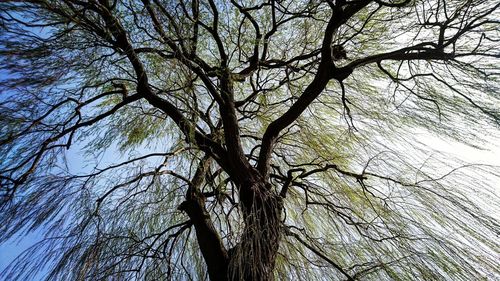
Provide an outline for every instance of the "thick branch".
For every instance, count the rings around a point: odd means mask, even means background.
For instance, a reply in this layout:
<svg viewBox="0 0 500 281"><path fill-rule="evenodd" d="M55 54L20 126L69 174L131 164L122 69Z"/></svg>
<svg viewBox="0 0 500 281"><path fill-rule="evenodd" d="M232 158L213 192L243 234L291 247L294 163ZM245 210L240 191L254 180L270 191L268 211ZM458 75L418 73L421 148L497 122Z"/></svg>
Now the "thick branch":
<svg viewBox="0 0 500 281"><path fill-rule="evenodd" d="M208 273L211 280L227 280L227 271L229 258L228 253L224 246L220 237L216 230L210 217L205 207L206 198L200 190L200 188L204 181L209 169L211 161L210 157L204 157L200 162L186 194L186 200L178 208L185 212L190 218L195 228L198 244L207 266Z"/></svg>
<svg viewBox="0 0 500 281"><path fill-rule="evenodd" d="M325 34L323 39L321 51L321 60L316 74L313 80L307 87L295 103L281 116L272 122L267 128L263 138L257 168L264 177L267 177L269 172L270 159L273 146L280 132L285 128L292 124L302 113L319 95L325 88L329 80L333 78L342 81L353 72L348 68L337 69L334 65L331 56L331 45L334 32L353 15L372 1L360 1L359 3L349 6L344 9L340 6L334 6L332 15L325 30Z"/></svg>
<svg viewBox="0 0 500 281"><path fill-rule="evenodd" d="M137 92L143 97L152 105L161 110L174 121L186 137L186 140L197 145L204 151L212 156L224 167L228 167L228 165L222 156L226 153L221 146L200 132L196 130L195 126L170 102L154 94L151 89L148 82L148 77L143 65L139 59L127 37L125 31L116 18L112 15L110 11L103 6L101 14L116 41L115 45L124 51L127 57L131 63L135 72L138 81ZM145 4L149 4L147 0Z"/></svg>

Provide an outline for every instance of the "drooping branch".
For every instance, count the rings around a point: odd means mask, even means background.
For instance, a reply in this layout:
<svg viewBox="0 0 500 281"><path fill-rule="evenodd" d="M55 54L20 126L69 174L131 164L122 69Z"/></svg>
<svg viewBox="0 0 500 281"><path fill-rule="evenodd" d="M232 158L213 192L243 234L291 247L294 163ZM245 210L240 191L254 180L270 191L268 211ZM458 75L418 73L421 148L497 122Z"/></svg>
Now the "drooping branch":
<svg viewBox="0 0 500 281"><path fill-rule="evenodd" d="M327 262L335 268L340 272L346 277L348 281L354 281L355 279L346 272L342 267L332 260L325 255L318 249L309 244L305 241L297 234L285 227L285 231L286 235L291 236L295 239L301 244L307 248L322 259Z"/></svg>

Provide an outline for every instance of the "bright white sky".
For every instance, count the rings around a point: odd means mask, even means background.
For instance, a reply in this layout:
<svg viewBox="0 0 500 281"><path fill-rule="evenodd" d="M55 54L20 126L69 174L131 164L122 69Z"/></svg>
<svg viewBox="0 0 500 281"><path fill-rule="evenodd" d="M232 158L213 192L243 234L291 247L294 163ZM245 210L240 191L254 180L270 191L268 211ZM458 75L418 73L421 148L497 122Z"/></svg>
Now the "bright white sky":
<svg viewBox="0 0 500 281"><path fill-rule="evenodd" d="M430 135L419 135L418 138L421 142L441 152L452 155L452 156L470 163L479 164L483 164L497 166L498 173L500 173L500 144L496 144L492 143L484 145L484 150L477 149L467 145L442 139L438 137ZM500 178L496 178L496 182L495 189L498 195L500 195Z"/></svg>

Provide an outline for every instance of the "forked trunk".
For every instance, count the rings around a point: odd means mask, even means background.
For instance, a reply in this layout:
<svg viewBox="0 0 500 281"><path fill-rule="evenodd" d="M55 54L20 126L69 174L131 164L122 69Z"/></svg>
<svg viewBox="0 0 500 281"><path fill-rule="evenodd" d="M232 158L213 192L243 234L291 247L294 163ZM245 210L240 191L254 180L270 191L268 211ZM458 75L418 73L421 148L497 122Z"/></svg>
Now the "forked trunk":
<svg viewBox="0 0 500 281"><path fill-rule="evenodd" d="M205 261L208 275L211 281L273 281L273 272L280 239L280 232L282 205L282 199L258 174L250 172L243 174L249 176L242 180L238 187L240 202L239 206L242 212L244 220L244 228L238 244L229 250L225 247L223 241L215 227L206 208L206 199L200 189L210 165L210 158L206 157L200 163L186 194L186 200L180 205L179 209L184 211L190 218L195 230L199 247Z"/></svg>

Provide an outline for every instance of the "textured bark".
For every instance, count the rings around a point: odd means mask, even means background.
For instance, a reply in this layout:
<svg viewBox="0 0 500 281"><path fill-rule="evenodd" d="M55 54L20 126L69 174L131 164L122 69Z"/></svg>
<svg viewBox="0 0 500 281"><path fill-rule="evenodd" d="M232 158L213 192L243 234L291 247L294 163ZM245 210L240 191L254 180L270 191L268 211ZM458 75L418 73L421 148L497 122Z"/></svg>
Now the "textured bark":
<svg viewBox="0 0 500 281"><path fill-rule="evenodd" d="M281 197L270 191L265 183L254 183L250 186L242 189L251 194L242 193L242 196L247 196L252 199L245 202L243 208L245 223L245 228L239 244L230 251L230 261L229 272L230 280L234 280L255 281L259 280L266 281L274 280L273 275L273 271L279 245L281 231L280 224L282 205Z"/></svg>

